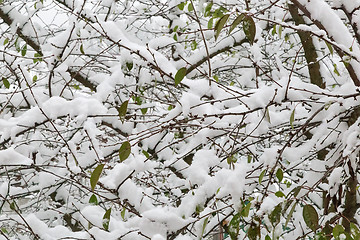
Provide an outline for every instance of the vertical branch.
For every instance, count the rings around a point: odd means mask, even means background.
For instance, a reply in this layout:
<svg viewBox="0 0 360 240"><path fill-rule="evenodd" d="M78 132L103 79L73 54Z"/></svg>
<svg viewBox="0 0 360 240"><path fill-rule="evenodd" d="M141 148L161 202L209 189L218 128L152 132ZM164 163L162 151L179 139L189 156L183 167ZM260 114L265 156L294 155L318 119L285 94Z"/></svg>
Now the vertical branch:
<svg viewBox="0 0 360 240"><path fill-rule="evenodd" d="M207 44L206 39L204 35L200 20L196 12L195 7L193 3L193 0L191 0L191 3L193 8L194 14L198 23L203 40L206 51L208 64L208 69L209 73L208 74L209 78L211 77L211 66L209 50ZM210 86L211 84L211 79L209 79L209 84Z"/></svg>
<svg viewBox="0 0 360 240"><path fill-rule="evenodd" d="M310 79L311 83L312 83L324 89L325 87L325 83L322 78L320 71L320 65L318 61L317 60L318 55L317 55L315 46L314 46L310 32L307 32L298 30L297 33L299 36L304 50L305 56L307 62ZM296 25L305 24L305 23L304 19L300 16L298 12L298 8L293 4L289 4L289 10L292 17L295 22Z"/></svg>

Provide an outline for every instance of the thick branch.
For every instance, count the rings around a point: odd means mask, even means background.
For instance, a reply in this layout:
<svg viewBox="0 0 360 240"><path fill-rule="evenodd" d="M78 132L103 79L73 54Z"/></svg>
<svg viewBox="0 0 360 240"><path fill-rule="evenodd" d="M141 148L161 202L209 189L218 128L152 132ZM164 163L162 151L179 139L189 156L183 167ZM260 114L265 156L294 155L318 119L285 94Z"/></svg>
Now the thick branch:
<svg viewBox="0 0 360 240"><path fill-rule="evenodd" d="M317 55L315 46L314 46L310 32L307 32L298 30L297 32L300 38L304 51L306 60L308 65L308 69L311 83L312 83L324 89L325 88L325 84L323 81L320 71L320 65L318 61L317 60L318 55ZM290 13L292 17L296 24L296 25L305 24L305 23L304 19L300 16L298 12L298 8L294 5L289 3L289 7Z"/></svg>

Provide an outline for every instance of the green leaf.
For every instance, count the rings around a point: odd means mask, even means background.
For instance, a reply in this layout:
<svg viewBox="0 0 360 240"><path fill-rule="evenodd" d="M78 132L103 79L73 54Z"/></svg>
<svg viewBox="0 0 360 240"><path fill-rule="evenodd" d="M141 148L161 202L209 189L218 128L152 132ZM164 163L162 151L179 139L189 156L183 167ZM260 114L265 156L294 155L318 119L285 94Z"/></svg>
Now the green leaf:
<svg viewBox="0 0 360 240"><path fill-rule="evenodd" d="M271 240L271 239L269 235L266 235L265 238L265 240Z"/></svg>
<svg viewBox="0 0 360 240"><path fill-rule="evenodd" d="M340 74L337 68L337 65L335 64L333 64L334 68L334 70L333 70L336 75L339 76L340 76Z"/></svg>
<svg viewBox="0 0 360 240"><path fill-rule="evenodd" d="M185 67L181 67L183 68L180 68L177 72L175 76L175 86L177 86L183 79L186 76L187 70Z"/></svg>
<svg viewBox="0 0 360 240"><path fill-rule="evenodd" d="M208 22L208 26L207 24L208 28L208 29L212 29L213 27L213 18L210 18Z"/></svg>
<svg viewBox="0 0 360 240"><path fill-rule="evenodd" d="M350 225L350 231L352 235L353 235L355 240L356 240L360 239L360 232L357 226L355 226L357 225L351 222Z"/></svg>
<svg viewBox="0 0 360 240"><path fill-rule="evenodd" d="M129 142L127 141L125 142L121 145L121 146L119 150L119 154L120 162L122 162L128 158L131 152L131 146Z"/></svg>
<svg viewBox="0 0 360 240"><path fill-rule="evenodd" d="M277 168L279 169L276 171L276 176L278 179L280 183L283 179L283 172L281 168Z"/></svg>
<svg viewBox="0 0 360 240"><path fill-rule="evenodd" d="M213 2L210 2L205 8L204 16L207 17L211 14L211 9L213 5Z"/></svg>
<svg viewBox="0 0 360 240"><path fill-rule="evenodd" d="M9 89L10 88L10 84L8 80L6 80L8 79L3 77L2 80L3 84L5 87L5 88Z"/></svg>
<svg viewBox="0 0 360 240"><path fill-rule="evenodd" d="M295 114L295 109L294 109L291 114L290 117L290 124L292 129L294 129L293 122L294 124Z"/></svg>
<svg viewBox="0 0 360 240"><path fill-rule="evenodd" d="M284 38L286 42L289 41L290 37L290 36L287 32L284 37Z"/></svg>
<svg viewBox="0 0 360 240"><path fill-rule="evenodd" d="M225 25L230 15L228 14L224 15L217 21L217 22L215 26L215 30L214 28L215 34L215 39L216 41L221 31Z"/></svg>
<svg viewBox="0 0 360 240"><path fill-rule="evenodd" d="M334 237L336 240L340 240L340 235L345 232L343 231L345 230L343 226L339 224L334 227L332 232Z"/></svg>
<svg viewBox="0 0 360 240"><path fill-rule="evenodd" d="M121 212L121 216L123 220L125 220L125 216L126 210L124 207Z"/></svg>
<svg viewBox="0 0 360 240"><path fill-rule="evenodd" d="M334 51L332 45L326 41L325 42L329 50L331 55L333 55Z"/></svg>
<svg viewBox="0 0 360 240"><path fill-rule="evenodd" d="M240 213L238 213L234 215L229 224L228 228L228 232L230 236L231 239L237 239L237 237L239 234L240 227L241 217Z"/></svg>
<svg viewBox="0 0 360 240"><path fill-rule="evenodd" d="M272 31L271 35L272 34L273 37L277 32L276 29L276 25L274 25Z"/></svg>
<svg viewBox="0 0 360 240"><path fill-rule="evenodd" d="M183 10L185 6L185 2L181 2L181 3L177 5L180 10Z"/></svg>
<svg viewBox="0 0 360 240"><path fill-rule="evenodd" d="M281 198L281 197L285 197L285 195L282 191L278 191L274 194L278 197Z"/></svg>
<svg viewBox="0 0 360 240"><path fill-rule="evenodd" d="M244 217L248 217L250 211L251 205L251 204L249 201L243 208L241 211L241 215Z"/></svg>
<svg viewBox="0 0 360 240"><path fill-rule="evenodd" d="M81 44L80 47L80 52L83 54L85 54L83 47L83 44Z"/></svg>
<svg viewBox="0 0 360 240"><path fill-rule="evenodd" d="M278 32L279 38L281 38L282 32L282 26L280 24Z"/></svg>
<svg viewBox="0 0 360 240"><path fill-rule="evenodd" d="M142 150L142 153L147 157L145 158L150 158L150 154L148 152L144 150Z"/></svg>
<svg viewBox="0 0 360 240"><path fill-rule="evenodd" d="M9 207L11 208L9 209L16 211L17 207L16 208L16 204L14 200L13 202L11 202Z"/></svg>
<svg viewBox="0 0 360 240"><path fill-rule="evenodd" d="M16 51L19 52L21 51L19 40L19 37L17 37L14 44L15 46Z"/></svg>
<svg viewBox="0 0 360 240"><path fill-rule="evenodd" d="M264 169L261 173L259 177L259 183L260 185L266 172L266 169Z"/></svg>
<svg viewBox="0 0 360 240"><path fill-rule="evenodd" d="M269 219L273 227L274 227L279 224L280 221L282 208L281 203L277 205L274 209L269 216Z"/></svg>
<svg viewBox="0 0 360 240"><path fill-rule="evenodd" d="M204 207L200 204L196 205L196 206L195 210L196 214L200 214L204 209Z"/></svg>
<svg viewBox="0 0 360 240"><path fill-rule="evenodd" d="M213 79L217 82L219 82L219 79L217 75L213 75Z"/></svg>
<svg viewBox="0 0 360 240"><path fill-rule="evenodd" d="M98 205L98 201L96 196L93 194L92 195L89 199L89 203L93 205Z"/></svg>
<svg viewBox="0 0 360 240"><path fill-rule="evenodd" d="M121 121L124 122L127 111L128 105L128 100L126 101L124 101L118 109L117 107L118 113L118 114L120 118Z"/></svg>
<svg viewBox="0 0 360 240"><path fill-rule="evenodd" d="M309 228L315 232L318 226L318 222L319 218L316 210L313 206L308 204L303 207L303 217L306 224Z"/></svg>
<svg viewBox="0 0 360 240"><path fill-rule="evenodd" d="M194 4L190 3L188 5L188 12L192 12L194 10L193 5Z"/></svg>
<svg viewBox="0 0 360 240"><path fill-rule="evenodd" d="M146 114L148 109L149 108L142 108L141 110L142 114Z"/></svg>
<svg viewBox="0 0 360 240"><path fill-rule="evenodd" d="M102 172L104 165L105 164L101 164L97 166L92 173L90 179L90 183L92 190L94 190L97 183Z"/></svg>
<svg viewBox="0 0 360 240"><path fill-rule="evenodd" d="M8 44L9 40L9 38L6 38L3 43L3 45L4 45Z"/></svg>
<svg viewBox="0 0 360 240"><path fill-rule="evenodd" d="M285 226L286 229L287 225L291 219L292 216L294 212L297 202L295 202L292 207L286 219Z"/></svg>
<svg viewBox="0 0 360 240"><path fill-rule="evenodd" d="M208 218L207 216L204 220L202 230L201 237L204 235L206 227L208 223Z"/></svg>
<svg viewBox="0 0 360 240"><path fill-rule="evenodd" d="M219 8L214 11L213 16L215 18L221 18L224 14L224 13L228 11L227 9L221 6Z"/></svg>
<svg viewBox="0 0 360 240"><path fill-rule="evenodd" d="M37 75L34 75L32 80L34 81L32 82L36 82L38 78Z"/></svg>
<svg viewBox="0 0 360 240"><path fill-rule="evenodd" d="M21 55L24 57L26 55L27 49L27 44L24 44L22 48L21 49Z"/></svg>
<svg viewBox="0 0 360 240"><path fill-rule="evenodd" d="M106 210L105 214L104 214L102 223L105 230L108 231L109 227L110 219L111 212L111 208L107 209L109 210Z"/></svg>
<svg viewBox="0 0 360 240"><path fill-rule="evenodd" d="M229 32L229 34L242 22L245 17L245 16L246 15L242 14L238 16L237 17L233 22L230 27Z"/></svg>
<svg viewBox="0 0 360 240"><path fill-rule="evenodd" d="M256 32L256 26L254 21L253 18L247 15L244 17L243 24L243 30L248 40L251 45L254 43Z"/></svg>
<svg viewBox="0 0 360 240"><path fill-rule="evenodd" d="M141 105L143 101L141 98L142 97L136 96L137 97L134 96L132 97L134 101L137 105Z"/></svg>
<svg viewBox="0 0 360 240"><path fill-rule="evenodd" d="M174 40L177 41L178 41L177 34L175 33L173 37Z"/></svg>
<svg viewBox="0 0 360 240"><path fill-rule="evenodd" d="M39 61L40 63L43 59L42 58L42 55L38 53L35 53L34 56L33 63L35 63Z"/></svg>
<svg viewBox="0 0 360 240"><path fill-rule="evenodd" d="M133 63L131 62L126 62L126 66L129 71L131 71L133 67Z"/></svg>
<svg viewBox="0 0 360 240"><path fill-rule="evenodd" d="M252 157L252 155L248 154L247 158L247 162L250 163L251 163Z"/></svg>
<svg viewBox="0 0 360 240"><path fill-rule="evenodd" d="M266 108L265 113L265 117L267 121L271 124L270 113L269 115L269 110L270 109Z"/></svg>
<svg viewBox="0 0 360 240"><path fill-rule="evenodd" d="M191 48L192 50L196 50L197 48L197 43L194 39L191 43Z"/></svg>
<svg viewBox="0 0 360 240"><path fill-rule="evenodd" d="M79 85L78 84L69 85L71 86L71 87L77 90L80 90L81 89Z"/></svg>
<svg viewBox="0 0 360 240"><path fill-rule="evenodd" d="M238 162L237 161L237 160L235 156L233 155L229 156L227 159L227 163L229 164Z"/></svg>
<svg viewBox="0 0 360 240"><path fill-rule="evenodd" d="M260 226L256 225L255 223L251 223L250 227L247 232L248 238L251 240L257 240L260 235Z"/></svg>

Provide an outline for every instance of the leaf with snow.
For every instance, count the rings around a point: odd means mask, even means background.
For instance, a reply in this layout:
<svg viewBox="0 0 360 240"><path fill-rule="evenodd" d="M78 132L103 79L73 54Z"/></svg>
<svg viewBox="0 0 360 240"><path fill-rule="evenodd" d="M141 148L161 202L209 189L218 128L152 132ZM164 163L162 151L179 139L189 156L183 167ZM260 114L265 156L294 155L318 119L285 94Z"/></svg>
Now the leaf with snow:
<svg viewBox="0 0 360 240"><path fill-rule="evenodd" d="M21 55L24 57L26 55L27 51L27 44L24 44L22 48L21 49Z"/></svg>
<svg viewBox="0 0 360 240"><path fill-rule="evenodd" d="M246 15L243 20L243 30L248 40L251 45L254 43L256 32L256 26L254 21L252 17L248 15Z"/></svg>
<svg viewBox="0 0 360 240"><path fill-rule="evenodd" d="M282 209L282 208L281 204L278 204L274 209L269 216L269 219L273 227L277 226L280 222L281 215Z"/></svg>
<svg viewBox="0 0 360 240"><path fill-rule="evenodd" d="M239 234L240 227L241 217L240 213L236 213L232 218L229 224L228 228L229 234L232 240L233 239L237 239L237 237Z"/></svg>
<svg viewBox="0 0 360 240"><path fill-rule="evenodd" d="M107 231L109 230L110 220L111 212L111 208L107 209L103 217L102 223L105 230Z"/></svg>

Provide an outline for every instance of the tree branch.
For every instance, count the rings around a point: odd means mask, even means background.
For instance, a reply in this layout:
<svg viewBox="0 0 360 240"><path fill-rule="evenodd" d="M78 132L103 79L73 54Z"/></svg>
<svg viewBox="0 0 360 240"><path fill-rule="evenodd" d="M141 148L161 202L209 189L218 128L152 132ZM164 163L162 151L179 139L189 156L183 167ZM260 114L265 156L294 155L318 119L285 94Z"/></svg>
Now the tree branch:
<svg viewBox="0 0 360 240"><path fill-rule="evenodd" d="M74 79L85 86L86 87L90 88L92 91L96 91L96 85L95 85L91 82L78 71L75 71L69 68L68 67L67 71L73 79ZM17 28L16 32L20 38L24 40L27 44L28 45L32 47L36 52L42 56L43 56L43 54L41 50L40 43L36 43L32 38L24 34L22 29L21 28ZM6 24L10 26L13 24L13 20L9 15L9 14L4 12L0 7L0 17Z"/></svg>

